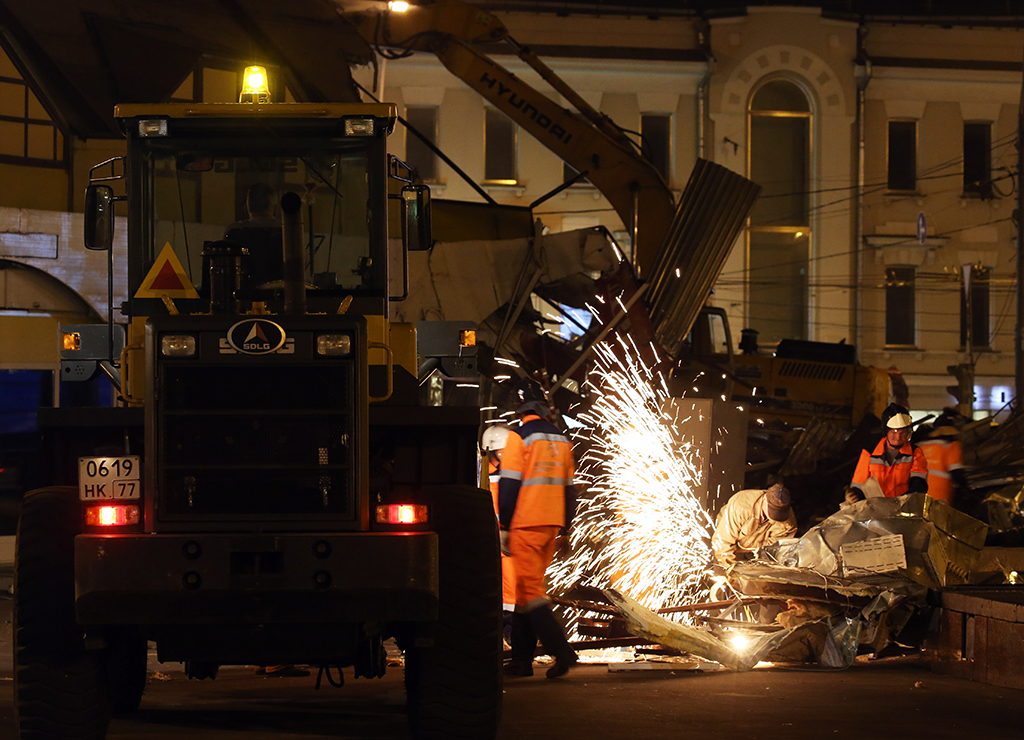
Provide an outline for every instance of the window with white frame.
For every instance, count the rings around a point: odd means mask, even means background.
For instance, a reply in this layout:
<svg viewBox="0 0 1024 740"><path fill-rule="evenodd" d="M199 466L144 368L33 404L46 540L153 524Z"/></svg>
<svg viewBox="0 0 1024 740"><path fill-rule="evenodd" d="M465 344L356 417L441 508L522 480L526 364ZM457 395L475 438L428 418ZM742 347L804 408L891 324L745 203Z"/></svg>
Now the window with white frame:
<svg viewBox="0 0 1024 740"><path fill-rule="evenodd" d="M432 148L411 130L407 130L406 135L406 152L405 161L418 175L424 182L436 182L438 178L437 156ZM407 106L405 118L410 129L413 129L436 146L438 121L438 108L434 106Z"/></svg>
<svg viewBox="0 0 1024 740"><path fill-rule="evenodd" d="M563 161L563 183L572 180L580 174L579 171L567 163ZM591 185L590 181L585 177L575 181L574 186L583 185Z"/></svg>
<svg viewBox="0 0 1024 740"><path fill-rule="evenodd" d="M917 164L916 160L917 142L917 120L889 120L888 125L887 152L887 186L889 190L898 191L915 191L917 187Z"/></svg>
<svg viewBox="0 0 1024 740"><path fill-rule="evenodd" d="M518 183L517 172L517 132L515 123L503 113L493 108L485 108L485 158L484 181L493 184L514 184Z"/></svg>
<svg viewBox="0 0 1024 740"><path fill-rule="evenodd" d="M963 137L963 193L983 198L991 197L992 193L991 174L991 134L992 124L988 122L965 122Z"/></svg>
<svg viewBox="0 0 1024 740"><path fill-rule="evenodd" d="M974 349L986 349L990 347L990 270L980 267L972 267L969 283L970 302L967 298L968 292L961 283L960 290L960 346L965 349L968 345L968 326L971 327L970 343Z"/></svg>
<svg viewBox="0 0 1024 740"><path fill-rule="evenodd" d="M885 293L885 345L890 346L912 347L916 345L916 266L893 266L886 268Z"/></svg>
<svg viewBox="0 0 1024 740"><path fill-rule="evenodd" d="M671 128L672 118L671 114L651 113L641 114L641 137L643 154L649 160L665 179L669 183L671 175Z"/></svg>
<svg viewBox="0 0 1024 740"><path fill-rule="evenodd" d="M764 187L751 213L748 231L747 294L749 325L758 331L761 342L768 344L784 339L809 339L809 285L811 238L810 203L809 190L813 116L807 95L798 85L788 79L770 79L755 90L750 102L749 127L750 178Z"/></svg>

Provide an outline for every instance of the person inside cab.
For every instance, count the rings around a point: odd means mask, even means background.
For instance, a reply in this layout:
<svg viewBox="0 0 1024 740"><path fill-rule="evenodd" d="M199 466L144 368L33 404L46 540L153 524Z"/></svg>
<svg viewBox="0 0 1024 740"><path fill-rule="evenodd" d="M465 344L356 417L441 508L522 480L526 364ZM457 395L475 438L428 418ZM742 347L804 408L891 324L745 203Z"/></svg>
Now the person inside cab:
<svg viewBox="0 0 1024 740"><path fill-rule="evenodd" d="M281 218L277 212L278 198L276 190L267 183L258 182L249 189L246 198L246 209L248 218L233 223L226 228L225 239L241 245L247 249L248 253L247 271L249 276L248 285L255 287L265 283L282 279L283 273L283 247Z"/></svg>

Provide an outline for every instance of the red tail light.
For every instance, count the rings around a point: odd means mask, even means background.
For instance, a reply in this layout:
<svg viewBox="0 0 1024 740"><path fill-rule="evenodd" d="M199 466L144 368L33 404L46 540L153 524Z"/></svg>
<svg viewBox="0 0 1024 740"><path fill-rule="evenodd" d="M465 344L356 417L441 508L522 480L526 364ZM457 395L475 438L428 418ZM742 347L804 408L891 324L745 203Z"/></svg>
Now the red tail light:
<svg viewBox="0 0 1024 740"><path fill-rule="evenodd" d="M135 505L107 505L103 506L89 507L85 510L86 525L101 527L133 525L140 523L140 514L139 507Z"/></svg>
<svg viewBox="0 0 1024 740"><path fill-rule="evenodd" d="M429 508L425 505L399 504L391 504L389 505L377 505L376 510L376 522L382 524L422 524L428 522L427 513Z"/></svg>

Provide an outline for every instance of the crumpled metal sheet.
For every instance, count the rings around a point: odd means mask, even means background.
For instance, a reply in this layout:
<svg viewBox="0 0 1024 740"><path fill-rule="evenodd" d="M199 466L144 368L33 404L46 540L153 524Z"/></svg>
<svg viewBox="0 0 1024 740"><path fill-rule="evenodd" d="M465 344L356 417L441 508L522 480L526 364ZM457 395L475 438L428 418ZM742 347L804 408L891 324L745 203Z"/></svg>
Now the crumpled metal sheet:
<svg viewBox="0 0 1024 740"><path fill-rule="evenodd" d="M746 649L738 651L712 634L708 630L684 625L667 619L648 609L619 591L610 588L602 591L623 616L631 633L655 643L681 650L732 669L744 671L752 668L767 656L797 628L783 630L756 636Z"/></svg>
<svg viewBox="0 0 1024 740"><path fill-rule="evenodd" d="M897 498L870 498L844 508L810 530L796 542L785 543L776 548L773 557L780 564L814 571L824 576L833 576L841 572L841 545L896 534L902 535L906 552L907 568L898 570L898 574L931 588L967 583L978 561L987 531L986 524L924 494L908 494Z"/></svg>
<svg viewBox="0 0 1024 740"><path fill-rule="evenodd" d="M840 603L861 608L880 595L889 591L922 598L927 592L926 587L909 579L894 575L869 575L852 579L818 572L811 568L802 568L772 563L764 560L740 561L730 575L729 581L740 594L747 595L775 595L833 603Z"/></svg>
<svg viewBox="0 0 1024 740"><path fill-rule="evenodd" d="M860 611L860 621L864 626L859 638L861 645L876 652L886 646L905 626L917 608L923 604L923 598L913 599L894 591L887 591L880 594Z"/></svg>

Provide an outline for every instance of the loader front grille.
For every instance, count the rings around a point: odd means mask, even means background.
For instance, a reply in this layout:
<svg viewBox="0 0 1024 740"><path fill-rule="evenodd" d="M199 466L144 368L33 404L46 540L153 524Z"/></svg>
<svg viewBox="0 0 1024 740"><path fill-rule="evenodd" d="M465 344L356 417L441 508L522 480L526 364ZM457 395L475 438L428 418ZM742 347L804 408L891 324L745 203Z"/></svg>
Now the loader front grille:
<svg viewBox="0 0 1024 740"><path fill-rule="evenodd" d="M267 363L221 365L200 363L164 362L158 374L159 497L157 510L159 519L272 518L277 521L318 515L334 519L355 520L354 365L351 361L325 361L307 364Z"/></svg>

